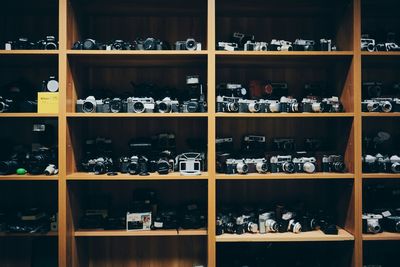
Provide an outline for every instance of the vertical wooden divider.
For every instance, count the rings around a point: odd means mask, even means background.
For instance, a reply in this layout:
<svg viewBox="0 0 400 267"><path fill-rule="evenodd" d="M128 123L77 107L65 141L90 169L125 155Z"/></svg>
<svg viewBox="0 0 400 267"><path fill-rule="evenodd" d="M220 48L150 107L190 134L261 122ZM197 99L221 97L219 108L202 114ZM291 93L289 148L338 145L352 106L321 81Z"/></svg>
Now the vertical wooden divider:
<svg viewBox="0 0 400 267"><path fill-rule="evenodd" d="M58 232L58 239L59 249L58 248L59 267L67 267L67 226L66 205L67 207L66 198L67 191L66 178L66 131L66 110L67 68L67 56L66 52L67 48L67 0L59 0L59 52L58 56L59 86L60 98L58 120L58 135L59 157L59 169L58 192L58 223L59 227Z"/></svg>
<svg viewBox="0 0 400 267"><path fill-rule="evenodd" d="M361 163L362 147L362 127L361 104L361 51L360 47L361 29L361 0L353 0L354 13L353 15L354 19L353 26L353 49L354 53L353 60L354 84L354 120L355 136L354 140L355 144L355 158L354 162L355 166L354 188L355 200L355 233L354 256L353 265L357 267L363 267L362 259L363 257L362 224L362 167Z"/></svg>
<svg viewBox="0 0 400 267"><path fill-rule="evenodd" d="M207 86L208 98L208 174L209 172L208 181L208 251L208 262L207 266L211 267L216 266L216 236L215 231L216 225L216 168L215 164L216 160L215 158L216 150L215 144L216 134L216 121L215 112L216 108L215 87L216 82L215 75L216 77L215 40L215 0L208 0L208 11L207 34L207 47L208 51L207 62L208 82Z"/></svg>

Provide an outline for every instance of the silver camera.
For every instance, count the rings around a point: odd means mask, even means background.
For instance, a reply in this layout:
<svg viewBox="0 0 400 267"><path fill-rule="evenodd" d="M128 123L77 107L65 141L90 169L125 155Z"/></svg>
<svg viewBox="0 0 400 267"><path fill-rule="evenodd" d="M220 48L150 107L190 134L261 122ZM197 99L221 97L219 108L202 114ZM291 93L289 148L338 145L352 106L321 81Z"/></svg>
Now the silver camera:
<svg viewBox="0 0 400 267"><path fill-rule="evenodd" d="M238 97L232 97L218 96L217 99L217 112L227 112L232 113L239 112L239 101L242 99Z"/></svg>
<svg viewBox="0 0 400 267"><path fill-rule="evenodd" d="M249 170L249 168L244 159L227 159L226 162L226 174L247 174Z"/></svg>
<svg viewBox="0 0 400 267"><path fill-rule="evenodd" d="M268 170L268 161L264 158L260 158L256 159L246 159L245 162L247 164L248 168L248 173L258 173L262 174L267 172Z"/></svg>
<svg viewBox="0 0 400 267"><path fill-rule="evenodd" d="M155 106L154 99L149 97L138 98L136 97L130 97L128 98L127 99L127 112L130 113L150 113L154 112Z"/></svg>
<svg viewBox="0 0 400 267"><path fill-rule="evenodd" d="M275 213L273 212L266 212L259 215L259 230L260 234L271 233L278 232L279 225L278 224L275 219Z"/></svg>
<svg viewBox="0 0 400 267"><path fill-rule="evenodd" d="M362 215L363 225L363 232L366 233L372 233L374 234L382 232L381 221L383 218L384 217L380 214L378 214L366 213Z"/></svg>
<svg viewBox="0 0 400 267"><path fill-rule="evenodd" d="M260 100L261 105L265 104L265 112L268 112L277 113L281 112L281 106L279 100Z"/></svg>
<svg viewBox="0 0 400 267"><path fill-rule="evenodd" d="M376 43L374 39L365 38L361 38L361 51L367 51L372 52L376 51Z"/></svg>
<svg viewBox="0 0 400 267"><path fill-rule="evenodd" d="M293 163L295 167L295 171L298 172L303 173L301 172L310 173L314 173L316 170L316 158L314 157L302 157L300 158L293 158Z"/></svg>
<svg viewBox="0 0 400 267"><path fill-rule="evenodd" d="M247 100L241 99L238 101L239 107L239 112L244 113L258 113L261 111L260 108L260 104L255 100Z"/></svg>
<svg viewBox="0 0 400 267"><path fill-rule="evenodd" d="M156 101L157 109L158 112L161 113L172 113L179 112L179 101L177 100L171 100L171 98L167 97L166 97L160 101Z"/></svg>
<svg viewBox="0 0 400 267"><path fill-rule="evenodd" d="M293 51L293 47L291 42L283 40L279 40L273 39L270 44L271 51Z"/></svg>
<svg viewBox="0 0 400 267"><path fill-rule="evenodd" d="M236 43L222 42L218 42L217 50L218 48L218 50L233 51L238 50L238 44Z"/></svg>
<svg viewBox="0 0 400 267"><path fill-rule="evenodd" d="M94 96L89 96L85 99L78 99L76 103L76 112L81 113L96 113L96 110L97 102Z"/></svg>
<svg viewBox="0 0 400 267"><path fill-rule="evenodd" d="M244 45L244 50L247 51L268 51L268 43L266 42L257 42L247 41Z"/></svg>
<svg viewBox="0 0 400 267"><path fill-rule="evenodd" d="M197 51L201 51L202 47L201 43L197 42L196 40L192 38L189 38L185 41L177 41L175 44L176 50L184 50Z"/></svg>

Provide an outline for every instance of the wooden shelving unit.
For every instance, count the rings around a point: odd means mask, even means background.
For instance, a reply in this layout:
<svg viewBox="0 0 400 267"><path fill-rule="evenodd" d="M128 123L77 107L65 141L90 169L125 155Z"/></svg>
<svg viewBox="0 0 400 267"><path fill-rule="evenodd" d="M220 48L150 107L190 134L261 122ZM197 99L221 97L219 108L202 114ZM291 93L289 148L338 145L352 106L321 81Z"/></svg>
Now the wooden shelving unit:
<svg viewBox="0 0 400 267"><path fill-rule="evenodd" d="M129 3L125 1L42 0L34 1L21 0L11 4L0 13L5 22L0 28L0 46L5 38L16 39L22 34L32 33L32 39L39 39L50 33L58 34L59 50L0 50L0 79L16 78L22 73L31 78L57 73L60 85L60 106L58 114L6 113L0 114L0 121L7 125L18 125L22 122L46 119L58 121L59 174L55 176L0 176L0 183L7 185L5 192L12 196L19 186L46 185L39 191L40 199L46 197L46 191L57 200L40 202L58 206L59 232L44 235L0 234L0 238L11 239L51 237L58 241L58 267L105 266L117 261L125 266L141 266L146 263L150 266L192 266L196 264L212 267L217 265L218 246L230 243L294 242L300 245L305 242L351 243L345 252L351 258L338 266L363 267L363 241L376 240L400 240L399 235L388 233L373 235L362 234L363 182L388 179L395 181L400 178L398 174L363 174L361 164L363 128L368 127L368 120L386 120L385 125L391 125L400 115L396 113L362 113L361 108L363 74L374 79L374 67L386 64L389 80L399 77L393 73L400 52L360 52L360 41L362 32L377 23L382 25L399 19L390 10L398 10L398 2L388 0L377 11L390 13L386 19L371 14L370 0L342 0L338 1L306 0L304 5L292 0L277 1L201 0L191 2L180 0L165 1L157 0ZM111 135L117 139L117 147L123 147L129 136L152 134L160 130L173 130L184 136L204 137L208 144L208 171L199 176L182 176L178 174L139 176L122 175L112 176L83 173L77 168L81 155L80 147L83 139L97 133ZM180 197L194 194L208 206L208 230L157 231L141 232L113 231L85 231L77 229L76 223L81 212L86 189L107 190L123 200L129 201L127 190L139 185L143 187L148 184L156 185L160 190L170 191L173 201L180 202ZM226 175L216 173L215 162L216 157L215 140L218 135L233 135L237 139L249 132L266 134L268 138L293 134L301 139L310 135L317 137L327 136L331 144L344 152L348 173ZM340 230L338 236L328 236L318 231L298 234L236 235L215 236L216 208L225 200L231 201L236 194L257 202L266 192L270 194L306 197L308 202L321 202L315 196L330 196L326 200L340 215ZM288 80L298 89L303 82L325 80L333 84L345 107L346 113L310 114L301 113L275 114L224 114L215 112L215 85L221 81L245 82L256 77L265 79ZM154 80L180 86L185 75L199 72L208 90L208 114L75 114L75 100L86 96L88 87L106 87L119 93L128 88L132 79ZM283 52L215 51L216 42L226 40L233 31L250 32L260 39L280 38L293 40L300 37L317 39L324 35L331 36L340 50L333 52ZM170 41L183 40L190 36L202 41L203 51L82 51L70 50L75 41L89 37L101 40L130 39L137 35L149 35ZM121 246L137 252L131 259L115 251L105 254L105 248ZM13 266L15 258L0 253L0 261ZM160 241L166 251L152 251L147 258L146 249L155 247ZM26 5L29 15L20 11L20 4ZM15 130L15 137L22 138L21 131ZM301 90L294 89L296 94L301 95Z"/></svg>

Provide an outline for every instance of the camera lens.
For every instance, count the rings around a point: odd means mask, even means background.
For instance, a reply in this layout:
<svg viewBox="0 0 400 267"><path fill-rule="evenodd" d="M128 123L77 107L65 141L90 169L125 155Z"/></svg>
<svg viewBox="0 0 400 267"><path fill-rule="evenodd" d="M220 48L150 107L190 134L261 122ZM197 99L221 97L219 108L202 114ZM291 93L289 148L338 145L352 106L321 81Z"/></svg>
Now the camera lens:
<svg viewBox="0 0 400 267"><path fill-rule="evenodd" d="M260 173L266 173L268 171L268 167L267 163L263 162L258 162L256 165L256 170Z"/></svg>
<svg viewBox="0 0 400 267"><path fill-rule="evenodd" d="M133 109L135 112L136 113L143 113L145 111L145 107L143 103L141 102L135 102L133 105Z"/></svg>
<svg viewBox="0 0 400 267"><path fill-rule="evenodd" d="M93 41L94 40L88 39L84 41L83 44L83 49L86 50L91 50L95 49L95 42Z"/></svg>
<svg viewBox="0 0 400 267"><path fill-rule="evenodd" d="M304 162L303 169L304 171L308 173L314 173L316 168L315 166L316 165L310 162L306 162L305 164Z"/></svg>
<svg viewBox="0 0 400 267"><path fill-rule="evenodd" d="M110 105L110 109L112 113L117 113L121 111L122 107L121 102L117 100L112 100L114 101L111 101Z"/></svg>
<svg viewBox="0 0 400 267"><path fill-rule="evenodd" d="M242 162L241 162L237 164L237 167L236 167L239 174L247 174L248 172L248 165Z"/></svg>
<svg viewBox="0 0 400 267"><path fill-rule="evenodd" d="M191 113L197 112L198 108L198 103L194 101L190 101L187 105L187 110L190 114Z"/></svg>
<svg viewBox="0 0 400 267"><path fill-rule="evenodd" d="M51 43L46 43L45 47L43 47L47 50L55 50L57 49L57 45L55 43L49 42Z"/></svg>
<svg viewBox="0 0 400 267"><path fill-rule="evenodd" d="M370 112L376 111L379 107L379 104L375 102L369 102L367 105L367 110Z"/></svg>
<svg viewBox="0 0 400 267"><path fill-rule="evenodd" d="M239 104L235 102L233 103L227 103L227 110L230 112L237 112L239 109Z"/></svg>
<svg viewBox="0 0 400 267"><path fill-rule="evenodd" d="M144 50L155 50L156 44L156 42L154 38L148 38L143 42L143 46Z"/></svg>
<svg viewBox="0 0 400 267"><path fill-rule="evenodd" d="M196 41L193 39L188 39L186 42L186 46L187 50L195 50L197 45Z"/></svg>
<svg viewBox="0 0 400 267"><path fill-rule="evenodd" d="M278 226L277 222L271 219L267 219L265 223L266 227L266 232L277 232L278 230Z"/></svg>
<svg viewBox="0 0 400 267"><path fill-rule="evenodd" d="M334 162L333 165L334 171L337 172L343 172L345 169L345 164L342 162Z"/></svg>
<svg viewBox="0 0 400 267"><path fill-rule="evenodd" d="M295 165L291 162L287 162L283 163L283 170L288 173L294 173L295 169Z"/></svg>
<svg viewBox="0 0 400 267"><path fill-rule="evenodd" d="M84 113L91 113L95 111L95 107L93 103L89 101L85 101L83 104L83 107L82 108Z"/></svg>
<svg viewBox="0 0 400 267"><path fill-rule="evenodd" d="M260 105L257 103L252 102L254 103L249 103L248 108L250 112L255 113L260 111Z"/></svg>
<svg viewBox="0 0 400 267"><path fill-rule="evenodd" d="M393 173L400 173L400 163L398 162L396 162L392 164L391 169Z"/></svg>
<svg viewBox="0 0 400 267"><path fill-rule="evenodd" d="M127 169L128 173L132 175L138 174L138 163L136 162L132 162L128 164Z"/></svg>
<svg viewBox="0 0 400 267"><path fill-rule="evenodd" d="M161 102L158 106L159 112L162 113L166 113L170 112L171 108L171 104L166 102Z"/></svg>
<svg viewBox="0 0 400 267"><path fill-rule="evenodd" d="M382 111L387 112L391 112L392 108L392 104L388 101L384 101L384 103L382 105Z"/></svg>
<svg viewBox="0 0 400 267"><path fill-rule="evenodd" d="M269 107L270 111L274 113L279 112L280 112L280 103L278 102L274 102L272 103L271 103Z"/></svg>

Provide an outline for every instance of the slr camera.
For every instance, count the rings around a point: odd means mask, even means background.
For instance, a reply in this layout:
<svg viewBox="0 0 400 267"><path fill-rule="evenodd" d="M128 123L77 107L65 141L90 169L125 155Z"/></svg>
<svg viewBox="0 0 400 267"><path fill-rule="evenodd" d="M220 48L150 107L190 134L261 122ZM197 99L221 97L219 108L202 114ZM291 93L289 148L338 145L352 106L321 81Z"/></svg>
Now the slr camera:
<svg viewBox="0 0 400 267"><path fill-rule="evenodd" d="M187 176L196 175L200 175L203 170L204 172L205 168L205 154L203 153L196 153L193 152L189 153L184 153L180 155L178 155L176 159L180 174L183 175Z"/></svg>
<svg viewBox="0 0 400 267"><path fill-rule="evenodd" d="M81 113L94 113L99 112L100 108L102 110L109 109L107 108L104 109L104 104L102 100L96 100L94 96L89 96L85 99L78 99L76 103L76 112ZM97 104L101 105L101 108L96 106L98 105Z"/></svg>
<svg viewBox="0 0 400 267"><path fill-rule="evenodd" d="M259 230L260 234L270 233L274 233L278 232L279 228L279 223L276 221L275 212L270 211L272 212L267 212L260 214L259 215Z"/></svg>
<svg viewBox="0 0 400 267"><path fill-rule="evenodd" d="M151 38L141 39L140 38L136 40L136 49L139 50L164 50L168 49L168 45L160 40L153 38Z"/></svg>
<svg viewBox="0 0 400 267"><path fill-rule="evenodd" d="M100 43L93 39L92 39L89 38L82 41L78 41L74 43L72 49L75 50L107 50L107 45Z"/></svg>
<svg viewBox="0 0 400 267"><path fill-rule="evenodd" d="M257 113L261 112L260 105L257 100L248 100L240 99L238 100L239 108L239 112L242 113Z"/></svg>
<svg viewBox="0 0 400 267"><path fill-rule="evenodd" d="M363 227L363 233L372 233L374 234L379 233L383 231L381 226L381 222L383 218L383 217L381 214L365 213L362 215Z"/></svg>
<svg viewBox="0 0 400 267"><path fill-rule="evenodd" d="M202 50L202 46L201 43L197 42L196 40L192 38L189 38L185 41L177 41L175 44L176 51L177 50L185 50L196 51L200 51Z"/></svg>
<svg viewBox="0 0 400 267"><path fill-rule="evenodd" d="M235 233L240 235L246 233L257 233L258 231L258 226L255 219L251 216L247 215L243 215L236 217L236 220Z"/></svg>
<svg viewBox="0 0 400 267"><path fill-rule="evenodd" d="M268 51L268 43L264 42L257 42L247 41L244 45L244 51Z"/></svg>
<svg viewBox="0 0 400 267"><path fill-rule="evenodd" d="M399 112L400 110L400 99L396 98L395 99L391 98L373 98L369 100L364 100L362 103L362 111L365 112L386 112L384 113L393 112Z"/></svg>
<svg viewBox="0 0 400 267"><path fill-rule="evenodd" d="M294 163L292 161L292 156L288 155L283 156L279 155L275 156L273 156L270 158L270 162L271 172L274 173L294 173L296 170Z"/></svg>
<svg viewBox="0 0 400 267"><path fill-rule="evenodd" d="M140 97L142 98L134 97L128 97L126 101L127 103L127 112L130 113L153 113L155 109L155 103L153 98L149 97Z"/></svg>
<svg viewBox="0 0 400 267"><path fill-rule="evenodd" d="M155 167L155 171L156 171L161 175L166 175L174 171L175 169L175 160L172 152L168 150L165 150L161 152L159 156L159 159L153 162L153 163Z"/></svg>
<svg viewBox="0 0 400 267"><path fill-rule="evenodd" d="M304 157L300 157L302 158L293 158L293 163L295 168L295 172L304 173L314 173L316 170L316 158L314 157L308 157L310 158Z"/></svg>
<svg viewBox="0 0 400 267"><path fill-rule="evenodd" d="M165 98L159 101L156 101L156 110L160 113L174 113L179 112L179 101L177 100L173 100L169 97L165 97ZM189 104L187 103L186 103L187 105ZM186 107L187 109L187 106Z"/></svg>
<svg viewBox="0 0 400 267"><path fill-rule="evenodd" d="M234 113L239 112L239 101L242 99L238 97L230 97L222 96L218 96L217 99L217 112L221 112Z"/></svg>
<svg viewBox="0 0 400 267"><path fill-rule="evenodd" d="M273 39L270 44L269 47L270 49L268 50L273 51L293 51L293 47L291 42L283 40L279 40Z"/></svg>
<svg viewBox="0 0 400 267"><path fill-rule="evenodd" d="M293 44L293 51L312 51L316 50L315 47L315 41L312 40L296 39L294 43Z"/></svg>
<svg viewBox="0 0 400 267"><path fill-rule="evenodd" d="M319 113L323 112L334 113L343 112L343 106L339 100L339 98L335 96L330 97L332 98L323 98L322 101L318 101L317 99L313 98L305 98L302 100L302 104L303 112L308 112Z"/></svg>
<svg viewBox="0 0 400 267"><path fill-rule="evenodd" d="M57 50L58 48L58 43L56 40L55 36L46 36L44 40L41 40L37 42L37 49L50 50Z"/></svg>
<svg viewBox="0 0 400 267"><path fill-rule="evenodd" d="M111 43L107 48L108 51L108 47L110 48L109 50L135 50L135 45L129 42L128 42L121 40L115 40L115 41Z"/></svg>
<svg viewBox="0 0 400 267"><path fill-rule="evenodd" d="M322 172L344 172L346 168L344 161L343 156L339 155L324 155L322 158Z"/></svg>
<svg viewBox="0 0 400 267"><path fill-rule="evenodd" d="M206 109L207 105L204 101L200 101L197 99L193 99L185 101L184 101L181 106L180 111L184 113L202 113L206 112Z"/></svg>
<svg viewBox="0 0 400 267"><path fill-rule="evenodd" d="M363 158L363 172L370 173L375 173L379 172L388 173L400 173L400 157L396 155L390 156L392 157L384 156L378 153L376 156L369 155L365 155Z"/></svg>
<svg viewBox="0 0 400 267"><path fill-rule="evenodd" d="M82 163L83 168L88 172L92 172L97 175L104 174L108 173L113 171L113 161L111 158L107 157L100 157L96 158L90 159L86 162Z"/></svg>
<svg viewBox="0 0 400 267"><path fill-rule="evenodd" d="M281 112L281 102L280 104L279 100L260 100L260 104L261 104L263 108L265 105L264 111L265 109L265 112L269 113L269 112L273 113L277 113Z"/></svg>
<svg viewBox="0 0 400 267"><path fill-rule="evenodd" d="M21 37L17 39L19 40L13 41L9 41L5 43L5 50L31 50L35 49L36 45L35 43L31 42L28 38L22 37Z"/></svg>
<svg viewBox="0 0 400 267"><path fill-rule="evenodd" d="M249 170L249 168L244 159L227 159L226 162L226 174L247 174Z"/></svg>
<svg viewBox="0 0 400 267"><path fill-rule="evenodd" d="M140 173L140 169L139 165L140 165L138 156L133 156L129 157L122 157L119 159L120 167L120 172L123 173L128 173L132 175L135 175Z"/></svg>

